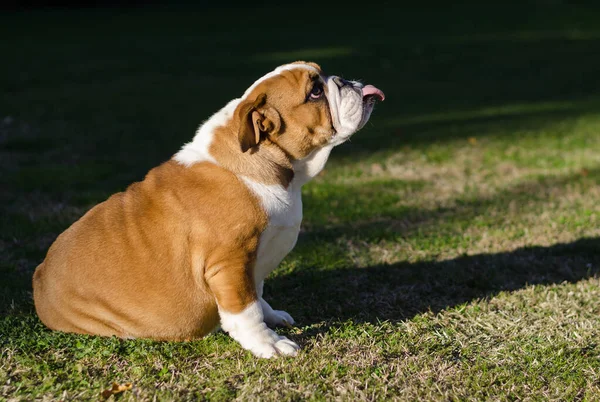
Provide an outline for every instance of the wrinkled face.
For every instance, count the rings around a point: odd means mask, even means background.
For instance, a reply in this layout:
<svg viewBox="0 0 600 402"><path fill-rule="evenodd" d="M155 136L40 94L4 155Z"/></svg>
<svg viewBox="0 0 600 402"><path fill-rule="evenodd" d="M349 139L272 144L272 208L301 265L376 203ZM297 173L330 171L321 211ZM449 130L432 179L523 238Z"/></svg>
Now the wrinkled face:
<svg viewBox="0 0 600 402"><path fill-rule="evenodd" d="M316 149L341 144L365 125L371 114L375 101L384 99L383 92L372 86L353 81L348 81L336 76L325 76L318 65L314 63L298 62L282 66L261 78L246 91L238 108L240 119L246 119L246 130L240 131L240 141L244 152L267 138L278 145L296 160L303 159Z"/></svg>

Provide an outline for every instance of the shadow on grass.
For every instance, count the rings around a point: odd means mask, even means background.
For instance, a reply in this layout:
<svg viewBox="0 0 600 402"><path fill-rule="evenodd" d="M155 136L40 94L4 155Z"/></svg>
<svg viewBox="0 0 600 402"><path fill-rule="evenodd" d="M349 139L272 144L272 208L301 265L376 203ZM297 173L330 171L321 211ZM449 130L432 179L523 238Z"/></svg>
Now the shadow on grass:
<svg viewBox="0 0 600 402"><path fill-rule="evenodd" d="M542 7L536 2L501 5L473 3L432 8L424 5L370 7L364 10L360 30L348 29L344 18L334 19L320 29L282 30L280 24L261 25L261 37L268 38L257 45L255 36L239 33L256 31L254 15L263 15L262 9L215 11L205 15L203 9L124 14L115 10L92 13L59 14L57 20L41 13L5 20L21 29L25 26L37 40L15 38L2 45L9 49L28 49L0 67L1 77L9 77L0 83L0 108L6 113L42 126L42 137L28 142L14 137L5 147L12 152L38 152L42 142L58 149L52 160L61 161L73 154L111 165L114 172L129 171L128 179L137 179L151 167L171 156L184 142L190 141L196 126L276 65L303 58L320 62L326 72L364 80L383 88L388 98L378 109L366 134L356 136L351 145L338 150L333 157L362 149L390 149L411 142L425 142L454 137L458 133L440 128L457 121L432 119L410 123L411 115L453 114L489 107L525 103L522 109L486 118L500 123L535 112L543 121L566 111L533 112L527 104L552 101L577 103L597 95L600 90L599 36L596 27L598 7L565 4L555 1ZM305 25L304 16L286 9L270 10L273 20L297 18ZM98 35L94 29L106 26L106 15L111 16L111 36ZM68 122L60 141L56 141L58 129L48 123ZM221 21L240 23L235 30ZM198 25L200 15L209 20ZM88 35L71 35L79 30ZM578 114L577 105L570 112ZM466 131L458 135L474 135Z"/></svg>
<svg viewBox="0 0 600 402"><path fill-rule="evenodd" d="M490 297L504 291L514 291L534 284L547 285L569 282L573 283L593 276L600 272L600 238L583 238L574 242L546 247L525 247L509 252L466 256L439 262L398 263L389 265L379 265L362 268L346 268L327 271L300 271L268 281L268 294L276 296L276 307L289 306L299 326L326 322L323 326L305 332L300 338L313 336L326 331L340 321L368 322L375 324L381 321L399 321L409 319L418 314L429 311L437 312L479 299Z"/></svg>

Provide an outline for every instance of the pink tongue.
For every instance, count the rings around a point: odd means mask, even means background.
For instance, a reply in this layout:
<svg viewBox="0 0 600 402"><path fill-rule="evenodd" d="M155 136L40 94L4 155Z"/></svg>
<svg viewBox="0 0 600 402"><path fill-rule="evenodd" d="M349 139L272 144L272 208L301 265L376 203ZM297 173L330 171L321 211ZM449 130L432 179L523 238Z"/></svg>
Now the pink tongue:
<svg viewBox="0 0 600 402"><path fill-rule="evenodd" d="M373 95L377 96L382 102L385 98L384 94L381 90L377 88L372 85L366 85L366 86L362 88L362 93L364 98L365 97L369 95Z"/></svg>

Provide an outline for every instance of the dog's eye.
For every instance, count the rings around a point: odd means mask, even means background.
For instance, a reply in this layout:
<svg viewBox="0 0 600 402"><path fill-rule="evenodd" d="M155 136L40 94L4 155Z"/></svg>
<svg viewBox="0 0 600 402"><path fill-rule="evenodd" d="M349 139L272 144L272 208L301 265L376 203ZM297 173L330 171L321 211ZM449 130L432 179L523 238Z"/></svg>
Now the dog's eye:
<svg viewBox="0 0 600 402"><path fill-rule="evenodd" d="M310 99L320 99L323 94L323 89L322 84L318 83L316 83L313 87L310 93Z"/></svg>

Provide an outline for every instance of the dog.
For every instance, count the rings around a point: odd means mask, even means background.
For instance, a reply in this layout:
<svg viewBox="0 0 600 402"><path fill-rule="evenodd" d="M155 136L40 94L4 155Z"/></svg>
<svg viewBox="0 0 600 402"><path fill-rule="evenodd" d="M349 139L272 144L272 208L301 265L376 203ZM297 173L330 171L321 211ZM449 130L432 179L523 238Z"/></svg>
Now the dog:
<svg viewBox="0 0 600 402"><path fill-rule="evenodd" d="M255 356L268 358L278 355L297 355L298 344L270 329L275 326L291 326L295 321L287 312L273 309L262 297L264 279L295 246L302 221L301 187L322 170L333 148L345 142L369 120L376 100L384 101L384 93L376 87L324 74L317 63L297 61L277 68L256 81L241 97L233 100L202 124L191 142L187 143L169 160L148 172L143 181L134 183L91 209L57 238L33 275L33 296L38 317L50 330L126 338L149 338L159 340L189 340L203 337L220 327Z"/></svg>

